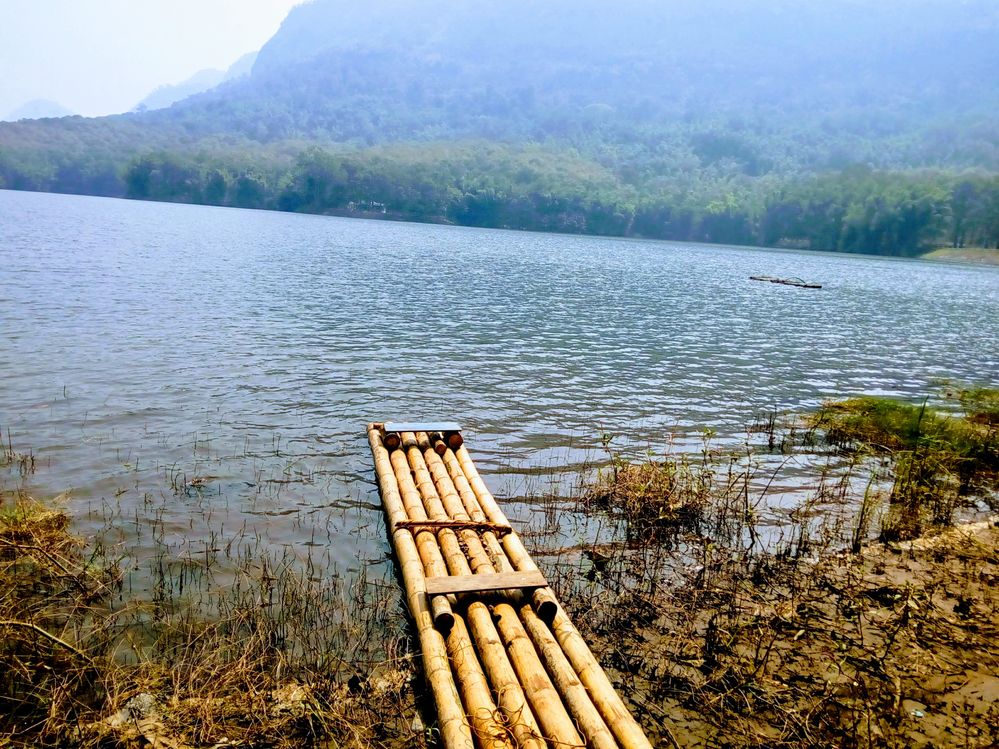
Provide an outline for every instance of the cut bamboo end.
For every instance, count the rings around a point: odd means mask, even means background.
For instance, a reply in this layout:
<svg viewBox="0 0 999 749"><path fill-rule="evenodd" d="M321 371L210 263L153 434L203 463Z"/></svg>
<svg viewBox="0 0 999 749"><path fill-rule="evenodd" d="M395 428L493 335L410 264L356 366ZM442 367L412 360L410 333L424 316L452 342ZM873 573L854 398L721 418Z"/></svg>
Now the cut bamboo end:
<svg viewBox="0 0 999 749"><path fill-rule="evenodd" d="M455 621L455 616L448 600L445 595L434 595L431 599L431 610L435 628L447 635L451 630Z"/></svg>
<svg viewBox="0 0 999 749"><path fill-rule="evenodd" d="M551 625L555 618L558 612L558 605L557 600L553 592L548 588L541 588L533 592L532 599L538 617L547 624Z"/></svg>
<svg viewBox="0 0 999 749"><path fill-rule="evenodd" d="M448 449L447 443L445 442L441 433L436 432L430 434L429 437L430 443L437 454L442 457L444 456Z"/></svg>

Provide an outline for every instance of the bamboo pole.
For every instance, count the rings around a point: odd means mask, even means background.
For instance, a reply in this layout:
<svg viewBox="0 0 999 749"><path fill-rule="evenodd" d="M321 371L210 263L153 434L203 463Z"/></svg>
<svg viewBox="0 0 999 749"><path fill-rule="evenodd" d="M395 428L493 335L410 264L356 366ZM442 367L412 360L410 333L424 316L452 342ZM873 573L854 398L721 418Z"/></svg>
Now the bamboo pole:
<svg viewBox="0 0 999 749"><path fill-rule="evenodd" d="M410 498L407 508L412 504L414 509L410 516L410 520L422 520L427 518L441 521L450 519L437 493L431 476L427 468L415 434L411 432L402 433L402 448L397 452L399 465L405 464L406 470L396 470L403 496ZM468 575L473 573L456 534L452 528L440 528L436 536L436 542L443 553L444 560L451 575ZM428 530L421 533L432 539L434 535L432 531ZM414 516L413 512L421 513L423 517ZM419 509L414 508L419 503Z"/></svg>
<svg viewBox="0 0 999 749"><path fill-rule="evenodd" d="M618 749L618 745L578 676L546 624L527 601L525 596L520 595L518 608L521 620L524 624L544 665L554 681L571 715L577 723L588 745L596 749ZM505 554L494 533L487 532L483 535L497 571L504 572L513 570L513 566ZM480 509L476 510L475 498L462 472L459 480L453 482L461 495L474 505L471 514L485 517ZM453 453L447 453L453 460Z"/></svg>
<svg viewBox="0 0 999 749"><path fill-rule="evenodd" d="M454 454L459 468L466 478L482 510L491 522L509 526L509 521L486 486L474 465L466 448L462 446ZM517 533L511 533L503 537L501 545L517 571L537 571L538 567L531 558ZM551 622L558 609L557 600L550 588L538 589L531 595L538 614L544 621Z"/></svg>
<svg viewBox="0 0 999 749"><path fill-rule="evenodd" d="M558 692L540 661L536 651L513 607L507 603L494 605L493 617L506 646L521 683L528 687L527 696L544 733L550 742L560 747L585 747L584 743Z"/></svg>
<svg viewBox="0 0 999 749"><path fill-rule="evenodd" d="M539 617L524 595L520 595L518 608L521 620L530 636L541 659L556 685L570 714L574 718L589 746L595 749L618 749L618 745L578 676L545 622ZM483 535L498 572L512 571L513 567L494 534L487 532ZM467 492L460 491L468 485L462 473L462 480L454 482L463 498L471 491L470 486ZM474 495L468 498L474 502ZM465 486L458 486L463 481ZM477 514L482 515L480 509Z"/></svg>
<svg viewBox="0 0 999 749"><path fill-rule="evenodd" d="M552 623L552 630L563 651L589 693L600 713L613 733L622 749L652 749L651 744L640 726L626 707L588 646L560 605Z"/></svg>
<svg viewBox="0 0 999 749"><path fill-rule="evenodd" d="M447 648L454 670L463 675L460 684L465 704L468 709L477 742L483 749L513 749L513 732L497 720L498 710L491 694L486 676L480 664L467 629L462 617L456 615L453 627L447 638Z"/></svg>
<svg viewBox="0 0 999 749"><path fill-rule="evenodd" d="M509 656L498 633L491 613L486 605L479 600L469 604L467 612L468 624L484 666L502 709L520 746L524 749L544 749L544 744L540 739L541 729ZM395 454L406 455L408 470L403 476L401 471L396 471L403 494L411 496L417 485L423 490L418 492L424 512L438 519L446 519L446 513L428 470L414 433L403 433L402 449ZM451 529L441 529L439 536L440 543L452 574L459 575L470 574L471 569Z"/></svg>
<svg viewBox="0 0 999 749"><path fill-rule="evenodd" d="M586 746L595 749L618 749L618 743L594 704L586 688L581 681L546 623L540 619L530 604L522 604L519 609L520 617L537 651L553 680L564 702L586 740Z"/></svg>
<svg viewBox="0 0 999 749"><path fill-rule="evenodd" d="M545 669L513 606L509 603L501 602L494 605L493 615L521 684L528 685L527 697L546 736L559 743L571 746L583 746L584 742L559 693ZM441 507L456 519L469 519L466 509L441 457L433 450L426 435L416 435L415 448L405 435L403 444L409 453L414 475L421 484L421 493L425 499L437 497ZM471 530L462 532L470 563L478 571L488 574L496 571L476 532ZM596 721L601 721L592 705L591 710ZM430 479L433 489L425 483ZM520 591L512 591L519 598Z"/></svg>
<svg viewBox="0 0 999 749"><path fill-rule="evenodd" d="M451 479L471 519L476 522L491 522L483 511L453 451L445 450L442 460ZM514 570L515 568L507 557L499 541L499 536L493 532L487 531L483 533L486 549L495 567L504 570Z"/></svg>
<svg viewBox="0 0 999 749"><path fill-rule="evenodd" d="M432 447L430 442L425 434L417 434L417 447L422 451L422 467L415 469L418 473L424 466L435 493L439 497L443 510L450 519L468 521L472 520L441 458ZM463 530L460 535L467 551L467 557L473 574L490 573L497 571L483 547L479 534L474 530Z"/></svg>
<svg viewBox="0 0 999 749"><path fill-rule="evenodd" d="M563 611L551 591L546 589L545 605L551 618L541 617L551 625L551 629L563 652L584 686L603 720L623 749L651 749L650 742L613 687L599 663L569 618ZM479 475L465 447L455 452L455 457L489 520L499 524L508 524L507 519ZM503 537L502 546L516 570L538 569L515 532ZM535 593L535 609L542 613Z"/></svg>
<svg viewBox="0 0 999 749"><path fill-rule="evenodd" d="M397 516L390 516L390 522L394 524L402 520L428 520L418 492L412 482L406 457L402 451L396 450L386 454L392 468L395 480L396 494L399 499L399 511ZM415 532L415 542L425 569L425 576L445 576L449 574L448 568L443 558L434 533L428 529ZM444 596L434 596L430 604L435 624L446 633L453 624L454 618L450 600ZM386 450L382 445L381 450Z"/></svg>
<svg viewBox="0 0 999 749"><path fill-rule="evenodd" d="M462 709L462 703L453 679L443 636L434 627L424 588L424 566L412 535L408 530L400 529L391 534L392 543L399 561L408 603L420 639L424 672L434 694L438 709L438 721L443 742L447 749L471 749L473 745L471 731ZM391 523L405 514L387 451L381 441L381 435L375 428L369 428L368 436L374 458L376 473L383 500Z"/></svg>
<svg viewBox="0 0 999 749"><path fill-rule="evenodd" d="M498 632L488 607L479 600L469 604L467 615L470 631L475 642L475 646L493 689L497 696L497 701L520 749L546 749L540 727Z"/></svg>

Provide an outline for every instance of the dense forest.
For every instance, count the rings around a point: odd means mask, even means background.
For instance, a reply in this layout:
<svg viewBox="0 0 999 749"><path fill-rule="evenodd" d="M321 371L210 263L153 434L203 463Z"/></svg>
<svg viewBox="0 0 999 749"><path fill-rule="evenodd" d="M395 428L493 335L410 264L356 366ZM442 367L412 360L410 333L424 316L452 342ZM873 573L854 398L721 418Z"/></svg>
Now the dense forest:
<svg viewBox="0 0 999 749"><path fill-rule="evenodd" d="M987 0L885 0L879 3L705 0L701 3L579 0L461 2L457 0L375 0L362 6L342 0L318 0L294 9L273 39L260 51L251 74L158 111L91 119L76 117L0 124L0 187L502 227L908 255L939 245L999 246L999 8Z"/></svg>

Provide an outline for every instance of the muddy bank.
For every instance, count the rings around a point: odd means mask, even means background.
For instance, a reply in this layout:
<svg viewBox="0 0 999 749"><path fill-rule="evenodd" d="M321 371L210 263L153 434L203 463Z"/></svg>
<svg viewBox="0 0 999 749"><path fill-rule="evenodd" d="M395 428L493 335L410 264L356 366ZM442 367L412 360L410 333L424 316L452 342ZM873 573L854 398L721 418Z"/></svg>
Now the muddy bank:
<svg viewBox="0 0 999 749"><path fill-rule="evenodd" d="M627 695L648 731L664 746L701 747L828 747L989 747L999 740L999 654L995 650L999 629L999 531L994 520L946 531L936 536L899 544L870 543L858 554L789 548L777 554L741 559L720 549L707 565L678 569L659 566L660 582L598 596L578 595L571 600L577 619L588 625L585 634L601 661L616 670L617 686ZM621 559L605 558L605 568L620 562L635 571L657 564L655 552L620 551Z"/></svg>

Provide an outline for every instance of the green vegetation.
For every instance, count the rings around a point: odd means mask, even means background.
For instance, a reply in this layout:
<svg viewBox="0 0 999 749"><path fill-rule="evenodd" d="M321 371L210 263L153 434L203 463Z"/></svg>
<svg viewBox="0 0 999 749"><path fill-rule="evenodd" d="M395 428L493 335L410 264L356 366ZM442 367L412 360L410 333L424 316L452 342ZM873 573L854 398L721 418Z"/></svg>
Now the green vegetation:
<svg viewBox="0 0 999 749"><path fill-rule="evenodd" d="M751 245L755 244L914 256L952 236L955 230L955 195L971 191L977 196L974 210L967 210L962 219L962 236L978 243L999 242L999 177L963 176L943 172L883 173L864 168L788 181L715 179L655 187L626 184L614 171L576 153L539 146L468 141L457 143L401 144L358 150L306 148L293 156L286 148L267 151L250 159L236 151L182 155L163 150L135 157L124 173L124 194L130 198L340 215L372 215L465 225ZM76 193L80 185L66 185Z"/></svg>
<svg viewBox="0 0 999 749"><path fill-rule="evenodd" d="M999 25L987 2L889 1L870 7L850 3L806 4L769 0L751 6L731 0L650 3L630 0L622 6L554 0L541 7L523 0L478 3L377 1L359 9L341 0L320 0L297 7L259 56L251 74L165 109L97 119L71 118L0 124L0 187L343 215L370 215L455 224L912 256L940 246L999 246L999 92L994 75Z"/></svg>
<svg viewBox="0 0 999 749"><path fill-rule="evenodd" d="M936 261L959 262L990 265L999 265L999 249L995 249L971 247L963 248L939 248L921 256L922 259Z"/></svg>
<svg viewBox="0 0 999 749"><path fill-rule="evenodd" d="M949 397L958 399L967 419L972 422L984 425L991 429L999 427L999 388L975 387L960 389Z"/></svg>
<svg viewBox="0 0 999 749"><path fill-rule="evenodd" d="M701 175L664 183L629 184L614 170L574 151L545 146L466 141L398 144L364 149L305 147L287 144L251 150L224 145L188 153L163 149L133 156L119 177L111 155L92 152L88 164L9 166L0 152L0 176L9 187L124 196L139 199L341 215L371 215L464 225L736 244L776 246L914 256L942 243L999 244L999 177L938 171L880 172L863 167L809 177L755 179ZM33 177L25 176L32 167L42 170Z"/></svg>
<svg viewBox="0 0 999 749"><path fill-rule="evenodd" d="M996 428L999 390L988 388L959 390L955 395L964 410L961 414L942 413L923 404L913 404L886 398L865 397L827 404L810 419L810 426L823 432L828 444L890 458L894 465L894 479L889 499L890 509L882 528L882 537L889 539L918 537L927 521L937 526L950 524L954 512L969 494L980 493L988 500L999 479L999 432Z"/></svg>
<svg viewBox="0 0 999 749"><path fill-rule="evenodd" d="M999 242L999 177L962 177L944 173L886 174L859 167L833 175L805 178L774 188L771 181L704 180L688 189L667 186L652 190L625 184L613 171L576 154L541 147L469 142L385 146L346 153L308 147L291 164L276 157L248 171L230 160L155 154L138 158L126 172L127 196L137 198L333 214L373 212L406 219L469 225L738 244L788 245L818 249L914 256L954 233L954 195L971 191L978 197L974 210L965 212L961 232L979 242Z"/></svg>

